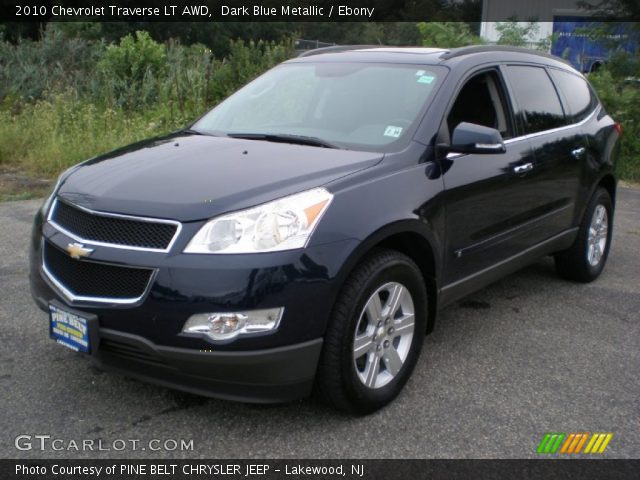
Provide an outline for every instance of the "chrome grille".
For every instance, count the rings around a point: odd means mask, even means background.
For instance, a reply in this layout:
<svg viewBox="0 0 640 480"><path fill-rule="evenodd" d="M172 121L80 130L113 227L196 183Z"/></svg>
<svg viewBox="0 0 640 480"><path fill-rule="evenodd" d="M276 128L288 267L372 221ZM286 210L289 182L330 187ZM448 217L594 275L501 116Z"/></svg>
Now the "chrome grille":
<svg viewBox="0 0 640 480"><path fill-rule="evenodd" d="M167 251L178 233L180 224L175 221L150 219L93 211L70 204L64 201L56 200L49 216L49 222L64 232L81 241L125 248Z"/></svg>
<svg viewBox="0 0 640 480"><path fill-rule="evenodd" d="M72 258L65 252L57 248L46 240L43 246L43 264L45 272L51 281L71 300L78 300L123 303L132 303L142 298L151 280L154 271L152 269L124 267L84 260L77 260Z"/></svg>

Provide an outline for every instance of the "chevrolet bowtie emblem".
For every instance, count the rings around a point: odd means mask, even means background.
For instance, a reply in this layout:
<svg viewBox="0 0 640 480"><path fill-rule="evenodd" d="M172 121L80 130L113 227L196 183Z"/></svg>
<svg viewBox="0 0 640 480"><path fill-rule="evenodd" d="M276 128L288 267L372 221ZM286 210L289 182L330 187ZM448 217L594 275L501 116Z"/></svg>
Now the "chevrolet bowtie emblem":
<svg viewBox="0 0 640 480"><path fill-rule="evenodd" d="M82 244L76 243L69 243L66 248L67 251L71 257L75 259L79 259L82 257L86 257L90 255L94 251L93 249L85 248Z"/></svg>

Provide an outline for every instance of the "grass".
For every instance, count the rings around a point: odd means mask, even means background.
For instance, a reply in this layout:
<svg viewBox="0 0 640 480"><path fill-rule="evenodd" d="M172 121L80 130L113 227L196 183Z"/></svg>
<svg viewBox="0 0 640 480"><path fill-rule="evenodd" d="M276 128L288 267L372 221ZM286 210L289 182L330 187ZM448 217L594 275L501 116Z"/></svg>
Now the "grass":
<svg viewBox="0 0 640 480"><path fill-rule="evenodd" d="M617 113L612 111L611 116L622 124L623 133L620 140L621 144L620 153L617 169L618 176L622 180L636 183L640 183L640 128L635 117L639 113L635 111L633 118L628 118L632 115L624 115L625 112ZM630 107L635 110L634 101ZM640 95L634 98L640 99Z"/></svg>
<svg viewBox="0 0 640 480"><path fill-rule="evenodd" d="M34 190L32 191L23 191L13 194L0 191L0 202L18 201L35 199L39 198L43 198L47 193L43 190Z"/></svg>
<svg viewBox="0 0 640 480"><path fill-rule="evenodd" d="M121 110L102 108L90 103L85 103L58 96L53 99L25 105L19 114L13 114L5 110L0 113L0 168L17 170L33 177L43 177L51 179L70 166L93 156L142 139L170 131L179 126L167 120L164 112L150 111L127 113Z"/></svg>
<svg viewBox="0 0 640 480"><path fill-rule="evenodd" d="M178 125L166 120L167 116L165 112L154 110L131 113L99 106L60 95L37 103L21 105L19 113L0 109L0 201L22 200L46 195L54 178L71 165L136 141L176 129Z"/></svg>
<svg viewBox="0 0 640 480"><path fill-rule="evenodd" d="M43 197L50 191L53 182L47 179L37 178L22 174L18 171L14 170L6 170L0 169L0 202L8 201L25 200Z"/></svg>

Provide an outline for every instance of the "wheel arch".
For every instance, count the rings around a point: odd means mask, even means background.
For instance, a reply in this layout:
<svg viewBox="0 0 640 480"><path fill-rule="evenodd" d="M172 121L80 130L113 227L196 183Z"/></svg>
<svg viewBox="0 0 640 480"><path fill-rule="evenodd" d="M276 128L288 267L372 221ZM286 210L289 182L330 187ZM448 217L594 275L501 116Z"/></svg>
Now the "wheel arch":
<svg viewBox="0 0 640 480"><path fill-rule="evenodd" d="M603 187L609 194L613 205L615 206L617 183L615 177L610 173L603 176L599 181L595 187Z"/></svg>
<svg viewBox="0 0 640 480"><path fill-rule="evenodd" d="M427 335L434 329L438 306L438 289L441 267L441 262L436 239L426 225L417 219L395 222L380 229L372 234L366 239L354 250L341 270L339 284L341 289L344 283L356 266L375 250L384 249L391 249L406 255L413 260L420 269L427 288L428 302Z"/></svg>
<svg viewBox="0 0 640 480"><path fill-rule="evenodd" d="M617 180L615 175L611 172L608 172L599 177L597 181L594 181L586 192L582 204L578 205L576 211L576 215L574 219L574 226L578 226L582 220L590 200L596 192L598 188L602 187L608 192L612 202L613 210L615 213L615 209L617 186Z"/></svg>

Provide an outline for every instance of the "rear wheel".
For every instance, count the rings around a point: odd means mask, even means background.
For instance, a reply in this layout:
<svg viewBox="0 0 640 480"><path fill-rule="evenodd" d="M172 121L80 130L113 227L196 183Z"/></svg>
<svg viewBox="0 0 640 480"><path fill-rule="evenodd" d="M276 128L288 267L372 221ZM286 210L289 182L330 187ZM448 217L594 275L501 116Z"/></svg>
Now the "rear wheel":
<svg viewBox="0 0 640 480"><path fill-rule="evenodd" d="M326 336L318 373L318 388L328 402L338 409L355 413L370 413L385 405L396 397L408 379L418 358L426 329L427 301L426 287L419 269L411 259L395 251L383 250L375 253L359 265L346 282L336 303Z"/></svg>
<svg viewBox="0 0 640 480"><path fill-rule="evenodd" d="M594 280L599 276L603 269L607 259L611 242L613 210L611 198L608 192L603 188L598 188L590 201L578 231L578 235L574 244L571 248L555 255L555 265L559 274L568 279L583 282L589 282Z"/></svg>

